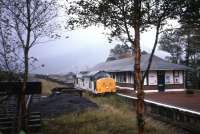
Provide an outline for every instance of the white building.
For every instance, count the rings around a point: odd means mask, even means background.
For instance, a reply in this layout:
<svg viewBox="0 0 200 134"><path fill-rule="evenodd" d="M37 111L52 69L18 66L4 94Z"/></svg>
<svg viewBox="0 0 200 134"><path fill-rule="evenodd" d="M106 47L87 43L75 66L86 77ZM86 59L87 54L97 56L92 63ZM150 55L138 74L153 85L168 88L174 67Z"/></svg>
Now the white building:
<svg viewBox="0 0 200 134"><path fill-rule="evenodd" d="M177 91L184 90L185 88L185 70L189 69L191 68L185 67L187 66L171 63L160 58L156 56L154 56L152 62L149 73L148 74L144 81L144 88L147 92L150 91L164 91L162 90L168 91L166 90ZM109 61L101 63L90 69L90 71L105 71L109 73L110 73L111 77L115 79L118 89L129 89L133 90L134 84L134 79L133 75L134 71L134 57L128 57L130 58L126 58L117 60ZM145 53L141 55L141 69L143 73L145 72L149 61L150 54L146 53Z"/></svg>

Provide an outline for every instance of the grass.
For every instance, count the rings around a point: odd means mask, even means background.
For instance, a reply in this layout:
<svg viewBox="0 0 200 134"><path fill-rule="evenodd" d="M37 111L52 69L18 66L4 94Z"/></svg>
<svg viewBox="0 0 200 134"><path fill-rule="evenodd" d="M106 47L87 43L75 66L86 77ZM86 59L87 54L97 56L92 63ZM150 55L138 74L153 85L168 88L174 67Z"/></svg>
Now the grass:
<svg viewBox="0 0 200 134"><path fill-rule="evenodd" d="M103 97L92 97L87 94L84 94L84 96L97 104L99 108L95 109L88 109L79 113L76 113L66 114L56 118L49 119L45 121L44 122L44 134L132 134L137 133L137 124L135 113L129 104L119 98L118 96L114 95ZM145 134L165 134L174 133L174 130L170 129L166 127L159 122L151 119L146 120L145 129Z"/></svg>
<svg viewBox="0 0 200 134"><path fill-rule="evenodd" d="M51 90L56 87L62 87L66 86L55 82L54 82L43 79L40 79L38 80L42 82L42 94L45 95L50 95L51 94Z"/></svg>

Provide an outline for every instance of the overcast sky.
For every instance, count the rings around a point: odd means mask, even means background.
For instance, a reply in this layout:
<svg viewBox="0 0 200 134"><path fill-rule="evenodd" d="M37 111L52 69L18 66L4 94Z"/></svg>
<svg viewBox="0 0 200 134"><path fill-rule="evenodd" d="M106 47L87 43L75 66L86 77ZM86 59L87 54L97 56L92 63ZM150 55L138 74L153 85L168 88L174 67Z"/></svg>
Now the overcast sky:
<svg viewBox="0 0 200 134"><path fill-rule="evenodd" d="M107 36L103 34L103 28L92 27L91 28L78 30L70 32L66 32L66 35L70 36L67 39L63 37L63 38L56 40L47 42L36 46L31 49L31 56L35 57L39 60L36 66L36 69L31 70L31 72L38 73L48 74L57 73L62 74L66 73L70 71L78 71L86 69L87 67L91 67L101 62L105 61L109 54L109 50L115 46L118 42L114 41L113 43L109 43L107 39ZM143 34L142 33L141 40L141 46L142 50L144 50L150 53L154 42L154 31L150 31ZM157 55L164 58L167 54L158 50L157 49L156 54ZM41 63L45 65L45 67L40 67Z"/></svg>
<svg viewBox="0 0 200 134"><path fill-rule="evenodd" d="M53 74L64 74L70 71L75 71L75 72L86 69L86 68L91 67L101 62L105 61L109 54L109 50L115 46L118 42L114 41L113 43L108 43L107 36L103 34L104 28L92 27L85 29L81 29L69 32L68 30L63 32L64 37L63 38L52 41L37 45L30 50L30 55L38 59L39 60L34 69L29 70L34 73ZM153 46L155 34L154 30L146 32L141 35L141 49L150 52ZM60 9L60 16L58 20L64 27L64 18L66 19L64 11ZM155 54L163 58L167 55L165 52L162 52L157 49ZM42 63L46 66L41 67ZM65 36L69 36L69 38L64 38Z"/></svg>

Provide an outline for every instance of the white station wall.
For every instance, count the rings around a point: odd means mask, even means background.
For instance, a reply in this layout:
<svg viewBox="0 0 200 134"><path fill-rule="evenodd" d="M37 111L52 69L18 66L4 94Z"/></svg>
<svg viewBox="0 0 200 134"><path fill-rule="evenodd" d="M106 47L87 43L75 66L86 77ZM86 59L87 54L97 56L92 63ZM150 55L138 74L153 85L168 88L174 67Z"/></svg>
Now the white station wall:
<svg viewBox="0 0 200 134"><path fill-rule="evenodd" d="M155 71L150 71L148 76L149 80L149 85L157 85L157 72Z"/></svg>
<svg viewBox="0 0 200 134"><path fill-rule="evenodd" d="M173 71L165 71L165 84L174 84Z"/></svg>
<svg viewBox="0 0 200 134"><path fill-rule="evenodd" d="M183 77L184 79L184 75L183 71L178 71L168 70L170 71L165 71L165 84L183 84L184 82ZM124 73L118 73L118 74L117 76L114 72L112 75L112 78L114 78L116 82L125 83L132 83L132 84L134 83L134 79L132 73L128 72ZM157 85L157 71L149 71L148 78L149 85ZM147 85L147 80L145 77L144 84L145 85ZM122 81L122 76L123 74L123 81L125 76L125 81L122 82L121 79Z"/></svg>

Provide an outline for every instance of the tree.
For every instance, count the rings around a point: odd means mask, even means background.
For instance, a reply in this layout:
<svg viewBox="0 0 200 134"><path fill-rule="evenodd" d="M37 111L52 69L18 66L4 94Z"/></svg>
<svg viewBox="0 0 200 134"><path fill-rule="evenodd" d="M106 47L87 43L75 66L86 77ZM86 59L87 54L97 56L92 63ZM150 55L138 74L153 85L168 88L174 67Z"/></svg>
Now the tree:
<svg viewBox="0 0 200 134"><path fill-rule="evenodd" d="M15 38L12 35L12 30L8 23L9 22L4 22L0 21L0 73L7 77L5 77L4 81L7 80L9 81L16 80L16 74L20 72L20 62L18 53L19 53L17 48L15 47L17 46L11 45L15 42ZM0 7L0 18L3 18L4 11L1 5Z"/></svg>
<svg viewBox="0 0 200 134"><path fill-rule="evenodd" d="M192 59L194 63L196 61L194 60L198 57L200 49L198 38L200 35L195 31L194 30L190 32L189 38L188 39L188 34L185 30L187 29L180 28L173 30L169 30L163 33L160 39L159 44L160 44L159 48L164 51L168 52L171 56L169 58L171 62L176 63L183 63L188 66L190 66Z"/></svg>
<svg viewBox="0 0 200 134"><path fill-rule="evenodd" d="M184 64L191 67L195 70L192 75L188 75L188 73L186 73L186 80L188 81L192 81L193 85L198 85L198 81L197 81L199 78L197 74L198 74L198 70L200 58L200 46L198 42L199 38L198 39L199 33L197 32L193 29L192 31L191 27L189 33L187 32L188 28L186 29L181 27L177 29L168 31L162 34L162 35L159 42L160 44L159 48L164 51L168 52L170 55L171 56L167 57L170 62ZM199 88L194 86L193 86L193 88Z"/></svg>
<svg viewBox="0 0 200 134"><path fill-rule="evenodd" d="M144 99L143 84L145 76L147 76L149 68L150 68L153 55L155 51L157 44L158 38L160 31L168 18L174 17L175 10L176 10L175 6L177 5L177 1L173 0L149 0L145 1L139 0L98 0L100 1L92 0L77 0L79 1L70 2L68 7L67 12L70 17L67 22L69 28L73 29L77 27L87 27L93 25L100 26L104 26L110 30L110 37L114 39L114 37L119 39L123 42L129 42L134 49L135 63L134 67L135 69L134 74L135 82L134 87L137 91L137 109L138 129L138 133L143 133L144 129ZM156 33L154 45L149 62L148 67L142 79L140 67L140 57L141 53L140 46L140 33L144 31L151 27L156 27Z"/></svg>
<svg viewBox="0 0 200 134"><path fill-rule="evenodd" d="M180 19L180 21L181 27L185 36L186 36L187 44L185 48L185 53L186 51L185 58L185 65L193 67L196 71L192 74L194 75L189 75L187 71L186 75L186 79L187 81L189 77L194 76L191 78L195 86L195 88L199 88L197 87L200 80L200 78L198 78L198 67L200 64L198 64L200 51L200 29L200 1L198 0L189 0L191 1L186 1L181 4Z"/></svg>
<svg viewBox="0 0 200 134"><path fill-rule="evenodd" d="M131 48L127 45L123 45L117 44L114 48L110 50L111 52L117 55L119 54L120 56L120 54L127 53Z"/></svg>
<svg viewBox="0 0 200 134"><path fill-rule="evenodd" d="M200 11L200 1L190 0L192 1L180 1L178 10L179 14L178 13L179 18L180 28L168 30L167 32L163 33L161 38L160 41L160 49L170 53L171 55L172 56L168 57L172 62L177 63L179 62L177 61L181 61L181 63L191 67L195 69L196 70L193 75L188 75L188 73L186 73L186 79L192 79L192 81L196 81L196 79L200 79L197 75L197 69L200 64L199 65L200 56L199 58L200 52ZM193 85L197 85L198 81Z"/></svg>
<svg viewBox="0 0 200 134"><path fill-rule="evenodd" d="M200 38L199 40L200 34L200 11L199 13L200 7L200 1L196 0L191 0L189 1L185 1L180 4L181 8L180 9L180 19L179 21L181 25L181 30L182 28L183 33L186 37L187 39L186 54L185 58L186 62L186 65L189 66L189 59L191 55L190 54L194 52L195 54L195 49L191 49L192 47L197 48L195 47L199 46Z"/></svg>
<svg viewBox="0 0 200 134"><path fill-rule="evenodd" d="M110 52L109 56L106 61L116 60L119 59L126 58L132 56L132 48L127 45L126 43L125 45L121 44L123 45L117 44L114 48L110 50Z"/></svg>
<svg viewBox="0 0 200 134"><path fill-rule="evenodd" d="M21 92L21 94L19 98L20 106L18 128L27 131L26 116L27 118L26 111L25 98L26 82L28 81L29 65L29 58L30 60L29 53L30 49L37 44L39 44L39 41L44 40L44 37L51 35L55 27L55 24L51 23L56 16L57 15L55 3L56 4L57 3L53 0L44 1L38 0L0 0L0 4L2 5L3 10L2 15L2 19L1 17L2 22L7 22L13 33L12 34L15 38L15 40L14 45L22 49L23 53L23 60L24 68L23 73L24 71L23 80L23 88Z"/></svg>
<svg viewBox="0 0 200 134"><path fill-rule="evenodd" d="M6 72L4 73L8 75L7 76L6 80L11 81L16 80L16 79L15 75L20 72L20 59L19 61L18 56L16 48L10 44L11 40L8 34L9 34L10 31L7 28L5 29L4 30L2 26L0 26L0 39L1 37L0 42L0 71L2 72Z"/></svg>
<svg viewBox="0 0 200 134"><path fill-rule="evenodd" d="M160 49L167 52L171 55L169 58L170 61L174 63L179 63L183 60L182 57L184 55L182 55L184 51L184 49L186 42L185 38L181 35L181 31L177 29L175 30L169 30L163 33L160 39L159 44L160 44L159 49Z"/></svg>

